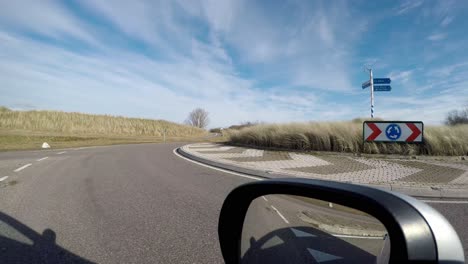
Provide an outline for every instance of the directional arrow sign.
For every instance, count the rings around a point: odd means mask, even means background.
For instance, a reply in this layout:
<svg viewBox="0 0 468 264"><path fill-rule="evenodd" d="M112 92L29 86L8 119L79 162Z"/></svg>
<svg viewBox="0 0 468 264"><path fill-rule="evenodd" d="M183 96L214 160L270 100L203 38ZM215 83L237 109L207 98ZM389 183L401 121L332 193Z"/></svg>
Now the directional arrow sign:
<svg viewBox="0 0 468 264"><path fill-rule="evenodd" d="M364 89L370 86L370 81L365 81L367 82L362 83L362 89Z"/></svg>
<svg viewBox="0 0 468 264"><path fill-rule="evenodd" d="M391 89L391 86L387 85L381 85L377 86L374 86L374 91L391 91L392 87Z"/></svg>
<svg viewBox="0 0 468 264"><path fill-rule="evenodd" d="M374 84L389 84L391 83L391 79L389 78L374 78L373 80Z"/></svg>
<svg viewBox="0 0 468 264"><path fill-rule="evenodd" d="M364 141L369 142L400 142L415 143L419 143L423 142L423 131L424 127L423 122L417 121L365 121L363 124L363 137Z"/></svg>

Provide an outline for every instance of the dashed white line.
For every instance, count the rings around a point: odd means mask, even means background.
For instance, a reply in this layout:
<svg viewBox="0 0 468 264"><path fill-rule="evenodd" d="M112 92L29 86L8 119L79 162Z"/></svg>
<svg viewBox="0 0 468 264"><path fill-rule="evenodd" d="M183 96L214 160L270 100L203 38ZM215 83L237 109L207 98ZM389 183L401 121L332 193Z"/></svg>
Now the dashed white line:
<svg viewBox="0 0 468 264"><path fill-rule="evenodd" d="M266 202L267 201L269 200L263 196L262 195L262 200L263 198Z"/></svg>
<svg viewBox="0 0 468 264"><path fill-rule="evenodd" d="M283 216L279 210L272 205L271 204L271 208L275 211L276 211L276 212L283 220L286 224L289 224L289 221Z"/></svg>
<svg viewBox="0 0 468 264"><path fill-rule="evenodd" d="M10 176L5 176L0 178L0 182L5 180Z"/></svg>
<svg viewBox="0 0 468 264"><path fill-rule="evenodd" d="M14 170L14 172L18 172L32 165L30 162L29 164L27 164Z"/></svg>
<svg viewBox="0 0 468 264"><path fill-rule="evenodd" d="M63 154L67 152L65 151L60 152L56 153L59 155L59 154Z"/></svg>
<svg viewBox="0 0 468 264"><path fill-rule="evenodd" d="M44 160L48 158L49 157L45 157L35 160L38 161L38 162Z"/></svg>

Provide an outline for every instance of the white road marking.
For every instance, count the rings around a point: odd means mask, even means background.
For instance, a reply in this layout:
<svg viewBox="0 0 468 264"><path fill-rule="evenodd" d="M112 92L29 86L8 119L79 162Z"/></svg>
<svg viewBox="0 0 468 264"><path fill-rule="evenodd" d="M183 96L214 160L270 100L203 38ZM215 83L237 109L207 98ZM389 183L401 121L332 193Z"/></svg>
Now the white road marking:
<svg viewBox="0 0 468 264"><path fill-rule="evenodd" d="M18 172L32 165L30 162L29 164L27 164L21 167L14 170L14 172Z"/></svg>
<svg viewBox="0 0 468 264"><path fill-rule="evenodd" d="M383 240L383 237L377 236L378 237L368 236L361 236L345 235L331 234L332 236L342 238L346 238L363 239L370 239L379 240Z"/></svg>
<svg viewBox="0 0 468 264"><path fill-rule="evenodd" d="M107 146L90 146L86 147L79 147L72 150L78 150L89 149L96 148L105 147L109 147Z"/></svg>
<svg viewBox="0 0 468 264"><path fill-rule="evenodd" d="M333 260L344 259L341 257L326 253L321 251L308 248L307 249L308 251L318 263L325 262L327 262Z"/></svg>
<svg viewBox="0 0 468 264"><path fill-rule="evenodd" d="M0 178L0 182L5 180L10 176L5 176Z"/></svg>
<svg viewBox="0 0 468 264"><path fill-rule="evenodd" d="M468 201L464 200L465 201L446 200L419 200L426 203L434 203L451 204L468 204Z"/></svg>
<svg viewBox="0 0 468 264"><path fill-rule="evenodd" d="M173 150L173 153L180 158L184 159L188 161L204 167L206 167L215 170L230 174L242 177L247 178L254 180L263 180L262 178L251 176L230 171L222 169L208 165L192 160L182 156L176 152L177 148Z"/></svg>
<svg viewBox="0 0 468 264"><path fill-rule="evenodd" d="M35 161L39 161L37 162L44 160L48 158L49 157L45 157L41 158Z"/></svg>
<svg viewBox="0 0 468 264"><path fill-rule="evenodd" d="M266 249L274 247L285 243L284 242L282 239L275 235L275 236L270 239L264 243L261 247L261 249Z"/></svg>
<svg viewBox="0 0 468 264"><path fill-rule="evenodd" d="M266 201L268 201L268 199L263 196L261 197Z"/></svg>
<svg viewBox="0 0 468 264"><path fill-rule="evenodd" d="M289 224L289 221L283 216L279 210L272 205L271 204L271 208L275 211L276 211L276 212L283 220L286 224Z"/></svg>
<svg viewBox="0 0 468 264"><path fill-rule="evenodd" d="M59 152L56 154L63 154L67 152L65 151L61 151L63 152Z"/></svg>

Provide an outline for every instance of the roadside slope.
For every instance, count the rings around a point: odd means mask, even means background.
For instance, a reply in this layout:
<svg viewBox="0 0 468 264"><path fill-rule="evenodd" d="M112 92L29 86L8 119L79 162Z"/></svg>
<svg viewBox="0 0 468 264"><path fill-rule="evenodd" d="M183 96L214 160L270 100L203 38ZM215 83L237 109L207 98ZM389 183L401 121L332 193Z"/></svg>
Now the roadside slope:
<svg viewBox="0 0 468 264"><path fill-rule="evenodd" d="M39 148L42 142L48 142L55 148L97 145L103 145L129 143L162 142L166 140L171 141L180 141L203 137L207 135L206 131L193 127L162 120L156 120L105 115L96 115L80 113L72 113L56 111L12 111L2 106L0 113L0 150L30 149Z"/></svg>

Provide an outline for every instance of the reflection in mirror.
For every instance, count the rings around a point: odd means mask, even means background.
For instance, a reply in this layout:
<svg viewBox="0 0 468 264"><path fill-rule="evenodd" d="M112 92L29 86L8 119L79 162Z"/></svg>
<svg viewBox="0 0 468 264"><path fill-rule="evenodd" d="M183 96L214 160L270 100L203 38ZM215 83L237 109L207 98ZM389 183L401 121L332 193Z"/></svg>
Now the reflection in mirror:
<svg viewBox="0 0 468 264"><path fill-rule="evenodd" d="M241 245L241 263L362 263L388 263L390 252L390 242L384 225L374 217L358 210L329 202L306 197L287 195L270 195L257 198L250 205L245 218L242 232Z"/></svg>
<svg viewBox="0 0 468 264"><path fill-rule="evenodd" d="M9 240L13 241L27 245L33 245L33 241L29 238L10 225L0 219L0 245L3 246L3 241L5 240ZM4 248L0 248L1 251Z"/></svg>

